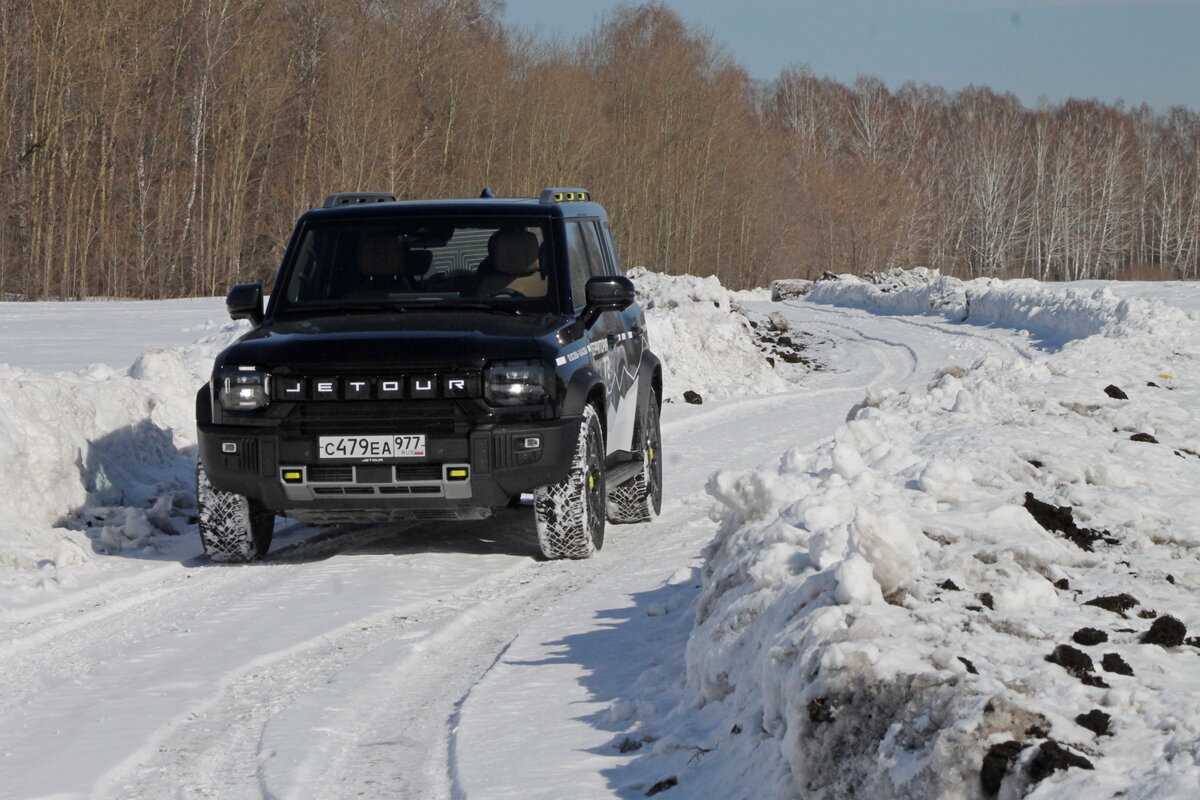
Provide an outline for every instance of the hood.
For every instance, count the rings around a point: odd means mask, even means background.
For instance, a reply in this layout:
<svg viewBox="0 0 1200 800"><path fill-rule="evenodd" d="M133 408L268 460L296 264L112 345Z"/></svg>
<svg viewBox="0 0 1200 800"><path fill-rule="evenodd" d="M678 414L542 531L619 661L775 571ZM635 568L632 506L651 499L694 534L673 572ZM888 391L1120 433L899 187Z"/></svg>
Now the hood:
<svg viewBox="0 0 1200 800"><path fill-rule="evenodd" d="M536 317L462 311L415 310L409 312L315 316L303 319L270 321L253 330L221 354L217 364L232 363L273 367L284 365L295 368L333 366L352 364L476 364L480 366L487 360L539 358L544 350L537 340L553 335L564 322L562 318L543 314Z"/></svg>

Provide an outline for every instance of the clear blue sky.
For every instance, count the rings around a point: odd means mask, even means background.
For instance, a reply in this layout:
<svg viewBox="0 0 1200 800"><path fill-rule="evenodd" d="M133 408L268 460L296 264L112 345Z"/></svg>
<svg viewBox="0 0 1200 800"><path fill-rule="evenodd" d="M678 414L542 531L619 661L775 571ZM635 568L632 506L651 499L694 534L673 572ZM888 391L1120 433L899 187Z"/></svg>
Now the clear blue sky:
<svg viewBox="0 0 1200 800"><path fill-rule="evenodd" d="M669 0L665 2L691 26L707 31L755 78L771 79L789 64L807 64L816 73L849 83L859 74L876 74L894 89L906 81L936 85L952 91L974 84L1014 94L1031 107L1043 96L1055 103L1071 97L1123 100L1129 106L1146 103L1160 111L1177 104L1200 110L1200 0L1025 0L1019 3L990 0ZM544 37L569 40L590 32L603 11L619 7L619 0L506 0L504 19Z"/></svg>

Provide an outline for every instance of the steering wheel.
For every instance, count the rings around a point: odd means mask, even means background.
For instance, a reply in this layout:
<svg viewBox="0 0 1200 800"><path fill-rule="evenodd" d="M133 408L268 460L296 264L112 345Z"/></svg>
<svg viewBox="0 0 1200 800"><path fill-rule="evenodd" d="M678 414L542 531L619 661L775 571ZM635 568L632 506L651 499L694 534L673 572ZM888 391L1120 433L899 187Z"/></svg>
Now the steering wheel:
<svg viewBox="0 0 1200 800"><path fill-rule="evenodd" d="M510 287L506 287L490 294L491 297L509 296L517 298L522 298L527 296L519 291Z"/></svg>

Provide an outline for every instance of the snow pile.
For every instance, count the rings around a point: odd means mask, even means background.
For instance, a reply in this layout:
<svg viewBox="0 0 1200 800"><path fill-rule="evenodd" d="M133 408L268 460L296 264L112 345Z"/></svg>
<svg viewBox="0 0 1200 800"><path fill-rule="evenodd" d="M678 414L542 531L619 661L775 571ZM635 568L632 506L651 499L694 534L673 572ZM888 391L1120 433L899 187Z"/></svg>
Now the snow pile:
<svg viewBox="0 0 1200 800"><path fill-rule="evenodd" d="M806 298L811 302L868 309L877 313L912 315L935 313L951 320L1025 330L1045 348L1057 348L1069 341L1095 335L1113 336L1134 333L1165 335L1193 321L1196 316L1153 299L1118 297L1110 287L1055 289L1033 280L1002 280L986 278L965 281L942 275L936 270L894 270L869 276L870 281L847 275L816 283Z"/></svg>
<svg viewBox="0 0 1200 800"><path fill-rule="evenodd" d="M245 324L231 323L194 344L182 348L146 351L123 375L101 364L73 373L45 374L0 364L0 403L6 410L0 421L0 568L16 568L0 581L44 587L72 580L70 569L90 562L92 554L153 548L155 532L176 533L177 523L171 520L194 509L193 475L195 454L194 393L205 381L215 355L244 330Z"/></svg>
<svg viewBox="0 0 1200 800"><path fill-rule="evenodd" d="M702 398L739 396L785 391L790 384L774 368L756 342L755 334L742 303L769 299L768 291L736 292L725 289L716 277L674 276L651 272L640 267L630 270L629 276L637 288L639 302L645 311L649 346L663 362L665 398L678 401L686 391L697 392Z"/></svg>
<svg viewBox="0 0 1200 800"><path fill-rule="evenodd" d="M725 506L720 528L709 548L687 657L689 706L701 705L704 724L705 758L677 765L682 780L738 795L734 776L771 775L754 796L824 798L1192 797L1200 794L1200 696L1194 691L1200 668L1200 423L1200 327L1185 314L1156 302L1116 300L1109 292L1056 291L1025 282L956 284L937 276L926 284L888 292L847 281L843 287L820 285L824 301L853 302L892 311L917 304L939 313L939 299L970 290L972 315L1055 331L1063 347L1028 358L986 358L973 365L949 365L921 391L871 393L830 441L814 452L788 451L775 469L715 474L709 490Z"/></svg>

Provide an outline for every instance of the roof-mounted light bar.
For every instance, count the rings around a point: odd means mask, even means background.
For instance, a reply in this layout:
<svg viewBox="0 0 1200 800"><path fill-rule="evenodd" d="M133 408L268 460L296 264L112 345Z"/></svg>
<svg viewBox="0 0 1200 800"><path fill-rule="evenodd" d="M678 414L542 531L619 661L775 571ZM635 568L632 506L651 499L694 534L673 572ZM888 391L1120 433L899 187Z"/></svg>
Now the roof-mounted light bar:
<svg viewBox="0 0 1200 800"><path fill-rule="evenodd" d="M551 204L565 202L583 202L592 200L589 190L578 188L544 188L540 195L539 202L546 204Z"/></svg>
<svg viewBox="0 0 1200 800"><path fill-rule="evenodd" d="M385 192L342 192L328 195L321 208L330 208L348 205L353 205L388 202L393 202L397 199L393 194Z"/></svg>

